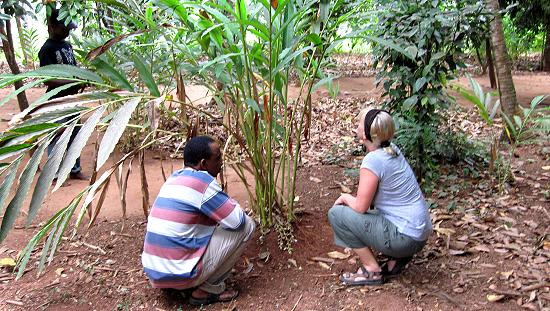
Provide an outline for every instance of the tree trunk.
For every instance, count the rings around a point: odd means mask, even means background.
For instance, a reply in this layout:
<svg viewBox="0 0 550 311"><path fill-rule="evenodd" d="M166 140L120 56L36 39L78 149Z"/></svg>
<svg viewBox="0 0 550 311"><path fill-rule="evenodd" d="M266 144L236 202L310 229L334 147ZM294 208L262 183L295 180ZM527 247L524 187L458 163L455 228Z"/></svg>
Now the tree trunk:
<svg viewBox="0 0 550 311"><path fill-rule="evenodd" d="M489 37L486 40L486 51L487 63L489 74L490 83L491 89L497 89L497 85L495 71L492 53L492 48Z"/></svg>
<svg viewBox="0 0 550 311"><path fill-rule="evenodd" d="M505 42L502 21L499 11L499 4L498 0L486 0L486 8L495 16L491 24L491 33L492 45L495 56L495 64L500 95L501 106L505 114L512 115L518 114L519 109L514 85L511 72L511 62L507 50Z"/></svg>
<svg viewBox="0 0 550 311"><path fill-rule="evenodd" d="M7 62L12 74L19 74L20 72L15 56L15 53L13 45L13 40L10 21L9 20L0 21L0 32L6 40L2 39L2 48ZM17 95L18 102L20 111L22 111L29 106L25 92L23 91ZM16 90L21 88L25 85L20 81L14 82L14 84Z"/></svg>
<svg viewBox="0 0 550 311"><path fill-rule="evenodd" d="M27 54L28 49L28 45L24 37L23 32L23 26L22 28L20 17L16 16L15 17L15 18L17 29L19 35L19 39L23 56L23 60L24 58L23 64L27 66L30 64L30 59L28 53Z"/></svg>
<svg viewBox="0 0 550 311"><path fill-rule="evenodd" d="M546 30L545 45L543 55L543 63L542 70L546 72L550 72L550 23L546 25Z"/></svg>

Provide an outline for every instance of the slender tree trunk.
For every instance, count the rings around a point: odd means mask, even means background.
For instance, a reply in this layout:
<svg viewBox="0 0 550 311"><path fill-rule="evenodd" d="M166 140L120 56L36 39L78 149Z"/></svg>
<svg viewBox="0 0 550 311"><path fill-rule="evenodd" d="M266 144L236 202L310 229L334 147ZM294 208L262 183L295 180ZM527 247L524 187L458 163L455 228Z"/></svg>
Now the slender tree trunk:
<svg viewBox="0 0 550 311"><path fill-rule="evenodd" d="M495 71L492 53L492 48L489 37L486 40L486 50L487 64L490 82L490 85L492 89L497 89L497 85Z"/></svg>
<svg viewBox="0 0 550 311"><path fill-rule="evenodd" d="M12 74L19 74L20 72L15 56L15 53L13 45L13 40L10 21L9 20L0 21L0 32L6 40L2 39L2 48L7 62ZM29 106L27 98L24 91L17 95L18 102L21 112ZM20 81L14 82L15 89L19 89L25 85Z"/></svg>
<svg viewBox="0 0 550 311"><path fill-rule="evenodd" d="M550 23L546 25L546 30L545 45L543 55L543 59L542 70L546 72L550 72Z"/></svg>
<svg viewBox="0 0 550 311"><path fill-rule="evenodd" d="M502 21L499 11L499 4L498 0L486 0L486 6L489 11L494 14L494 18L491 24L491 33L492 45L495 56L495 64L500 95L501 106L504 112L509 115L513 115L518 113L519 109L514 85L511 72L511 62L507 50L505 42Z"/></svg>

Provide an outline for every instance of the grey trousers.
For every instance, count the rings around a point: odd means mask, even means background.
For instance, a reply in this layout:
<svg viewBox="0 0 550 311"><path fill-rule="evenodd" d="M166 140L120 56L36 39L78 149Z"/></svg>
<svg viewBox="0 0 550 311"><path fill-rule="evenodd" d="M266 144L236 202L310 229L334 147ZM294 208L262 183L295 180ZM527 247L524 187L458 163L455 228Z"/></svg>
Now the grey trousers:
<svg viewBox="0 0 550 311"><path fill-rule="evenodd" d="M375 211L370 211L366 213L362 214L355 211L350 207L342 205L335 205L330 209L328 214L329 220L333 229L335 244L342 247L347 247L355 249L370 247L378 251L387 256L398 258L410 257L421 250L427 241L417 241L406 235L399 232L397 227L391 222Z"/></svg>
<svg viewBox="0 0 550 311"><path fill-rule="evenodd" d="M215 229L205 253L202 258L202 272L193 285L198 287L203 291L214 294L220 294L226 290L225 280L229 277L231 271L235 264L242 254L246 246L250 240L256 226L253 219L245 215L245 224L238 230L233 231L224 229L219 226Z"/></svg>

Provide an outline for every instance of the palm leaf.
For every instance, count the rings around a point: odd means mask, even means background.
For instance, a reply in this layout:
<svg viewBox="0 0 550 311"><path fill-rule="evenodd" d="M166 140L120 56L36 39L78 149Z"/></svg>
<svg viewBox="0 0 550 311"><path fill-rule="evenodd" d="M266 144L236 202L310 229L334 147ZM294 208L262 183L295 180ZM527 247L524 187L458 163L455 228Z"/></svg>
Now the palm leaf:
<svg viewBox="0 0 550 311"><path fill-rule="evenodd" d="M10 166L9 170L0 186L0 215L5 202L10 192L11 188L11 187L15 179L16 174L20 163L23 157L21 156L11 163Z"/></svg>
<svg viewBox="0 0 550 311"><path fill-rule="evenodd" d="M59 166L65 154L72 132L78 121L79 120L75 120L66 128L54 147L37 181L30 205L27 220L27 225L30 224L38 212L57 172L58 172Z"/></svg>
<svg viewBox="0 0 550 311"><path fill-rule="evenodd" d="M47 146L50 142L53 136L50 134L39 146L34 152L20 176L19 180L19 184L15 195L10 202L6 209L2 223L0 227L0 243L4 240L14 224L16 219L19 214L22 205L31 186L34 177L43 154Z"/></svg>
<svg viewBox="0 0 550 311"><path fill-rule="evenodd" d="M15 97L19 94L27 90L27 89L35 87L35 86L51 79L47 78L44 78L46 79L40 79L26 84L22 87L11 92L6 96L0 100L0 106L4 105L6 103L10 100Z"/></svg>
<svg viewBox="0 0 550 311"><path fill-rule="evenodd" d="M113 118L110 123L104 135L100 145L98 153L98 157L96 166L96 170L99 170L107 160L110 155L121 137L130 119L131 115L139 103L142 97L135 97L137 98L130 99L123 107L118 110Z"/></svg>
<svg viewBox="0 0 550 311"><path fill-rule="evenodd" d="M80 155L83 149L96 126L106 109L106 106L101 106L88 119L83 125L76 136L71 144L59 169L58 174L58 180L55 187L52 192L56 192L66 179L70 172L75 162Z"/></svg>

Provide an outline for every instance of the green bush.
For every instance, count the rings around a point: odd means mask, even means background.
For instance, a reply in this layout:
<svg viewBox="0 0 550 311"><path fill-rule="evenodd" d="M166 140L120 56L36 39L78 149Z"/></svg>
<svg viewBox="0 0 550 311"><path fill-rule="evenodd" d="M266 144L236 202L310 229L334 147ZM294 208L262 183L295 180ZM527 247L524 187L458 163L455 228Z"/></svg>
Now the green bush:
<svg viewBox="0 0 550 311"><path fill-rule="evenodd" d="M449 80L454 79L458 68L464 66L460 60L471 36L480 36L487 19L481 2L462 2L458 3L440 0L424 1L387 1L379 7L380 14L375 36L394 42L396 46L403 49L408 53L398 53L397 49L375 44L373 51L375 60L374 67L378 66L377 83L383 86L386 106L402 121L398 140L402 143L402 147L407 153L418 179L423 182L433 180L431 171L437 168L434 146L439 134L439 126L445 118L440 112L446 110L451 102L451 98L446 93L445 89Z"/></svg>

